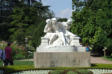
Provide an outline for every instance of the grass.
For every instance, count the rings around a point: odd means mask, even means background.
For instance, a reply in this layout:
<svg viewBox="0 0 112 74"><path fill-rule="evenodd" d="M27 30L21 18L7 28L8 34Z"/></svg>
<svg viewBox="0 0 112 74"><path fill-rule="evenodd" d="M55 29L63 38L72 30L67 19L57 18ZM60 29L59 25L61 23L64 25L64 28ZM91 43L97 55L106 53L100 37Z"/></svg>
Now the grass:
<svg viewBox="0 0 112 74"><path fill-rule="evenodd" d="M33 61L20 61L16 60L15 59L14 64L15 65L11 66L2 67L2 63L3 64L0 60L0 69L4 70L6 73L5 74L11 73L14 72L22 71L33 70L73 70L80 69L78 70L87 69L112 69L112 64L92 64L91 67L57 67L43 68L37 68L39 69L35 68L34 67Z"/></svg>
<svg viewBox="0 0 112 74"><path fill-rule="evenodd" d="M103 69L112 69L112 64L92 64L92 66L90 68Z"/></svg>
<svg viewBox="0 0 112 74"><path fill-rule="evenodd" d="M103 58L107 60L112 61L112 56L107 56L103 57Z"/></svg>
<svg viewBox="0 0 112 74"><path fill-rule="evenodd" d="M33 61L20 61L16 60L15 59L14 64L13 66L9 66L3 67L2 65L3 63L4 62L0 61L0 69L4 70L5 73L3 74L9 74L14 72L23 71L30 70L34 70L35 69L34 66Z"/></svg>
<svg viewBox="0 0 112 74"><path fill-rule="evenodd" d="M14 60L16 61L12 61L14 62L14 66L16 65L20 66L18 65L34 65L33 62L34 61L22 61ZM3 64L3 63L0 59L0 66L4 65Z"/></svg>

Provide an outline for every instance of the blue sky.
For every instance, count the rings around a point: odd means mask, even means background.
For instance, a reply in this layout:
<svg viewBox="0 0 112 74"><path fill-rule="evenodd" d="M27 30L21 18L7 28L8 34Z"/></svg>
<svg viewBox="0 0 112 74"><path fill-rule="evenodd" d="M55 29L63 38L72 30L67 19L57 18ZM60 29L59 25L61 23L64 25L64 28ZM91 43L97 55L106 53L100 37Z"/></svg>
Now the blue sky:
<svg viewBox="0 0 112 74"><path fill-rule="evenodd" d="M56 17L69 18L72 16L72 0L42 0L43 5L49 5L51 10L53 10L53 12L54 12Z"/></svg>

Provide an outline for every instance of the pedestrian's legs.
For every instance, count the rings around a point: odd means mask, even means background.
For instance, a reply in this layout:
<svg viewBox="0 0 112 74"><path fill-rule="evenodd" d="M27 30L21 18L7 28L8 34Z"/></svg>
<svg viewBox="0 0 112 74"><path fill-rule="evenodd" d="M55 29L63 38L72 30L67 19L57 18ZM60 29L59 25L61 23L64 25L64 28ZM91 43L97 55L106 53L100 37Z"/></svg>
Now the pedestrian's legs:
<svg viewBox="0 0 112 74"><path fill-rule="evenodd" d="M5 66L5 60L3 60L3 66Z"/></svg>
<svg viewBox="0 0 112 74"><path fill-rule="evenodd" d="M13 65L13 60L11 58L9 61L10 65Z"/></svg>
<svg viewBox="0 0 112 74"><path fill-rule="evenodd" d="M9 61L7 60L9 59L6 59L2 62L4 62L4 66L7 66Z"/></svg>

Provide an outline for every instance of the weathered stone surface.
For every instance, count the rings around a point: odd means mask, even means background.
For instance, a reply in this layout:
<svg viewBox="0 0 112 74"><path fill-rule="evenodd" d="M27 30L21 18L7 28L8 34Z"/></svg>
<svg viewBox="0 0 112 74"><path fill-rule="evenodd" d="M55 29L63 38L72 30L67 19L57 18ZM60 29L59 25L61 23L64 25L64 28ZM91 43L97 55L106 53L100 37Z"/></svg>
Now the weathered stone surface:
<svg viewBox="0 0 112 74"><path fill-rule="evenodd" d="M89 67L90 65L90 53L88 52L35 52L34 55L34 64L36 68L41 68L56 67Z"/></svg>

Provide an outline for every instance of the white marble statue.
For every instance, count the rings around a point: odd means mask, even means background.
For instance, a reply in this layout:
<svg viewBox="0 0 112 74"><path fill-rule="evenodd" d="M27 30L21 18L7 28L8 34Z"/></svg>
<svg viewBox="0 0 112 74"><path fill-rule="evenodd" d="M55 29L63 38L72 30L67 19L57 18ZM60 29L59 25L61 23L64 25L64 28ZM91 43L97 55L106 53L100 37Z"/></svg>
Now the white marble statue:
<svg viewBox="0 0 112 74"><path fill-rule="evenodd" d="M37 46L37 52L46 51L58 51L59 48L64 49L61 51L69 51L69 49L73 49L72 50L76 49L76 46L82 47L81 46L79 42L80 37L78 37L78 36L74 34L69 31L71 22L71 20L67 20L67 22L57 22L57 19L55 18L51 18L53 19L47 19L46 21L46 25L44 29L45 34L46 33L44 37L41 38L41 44L38 48Z"/></svg>

